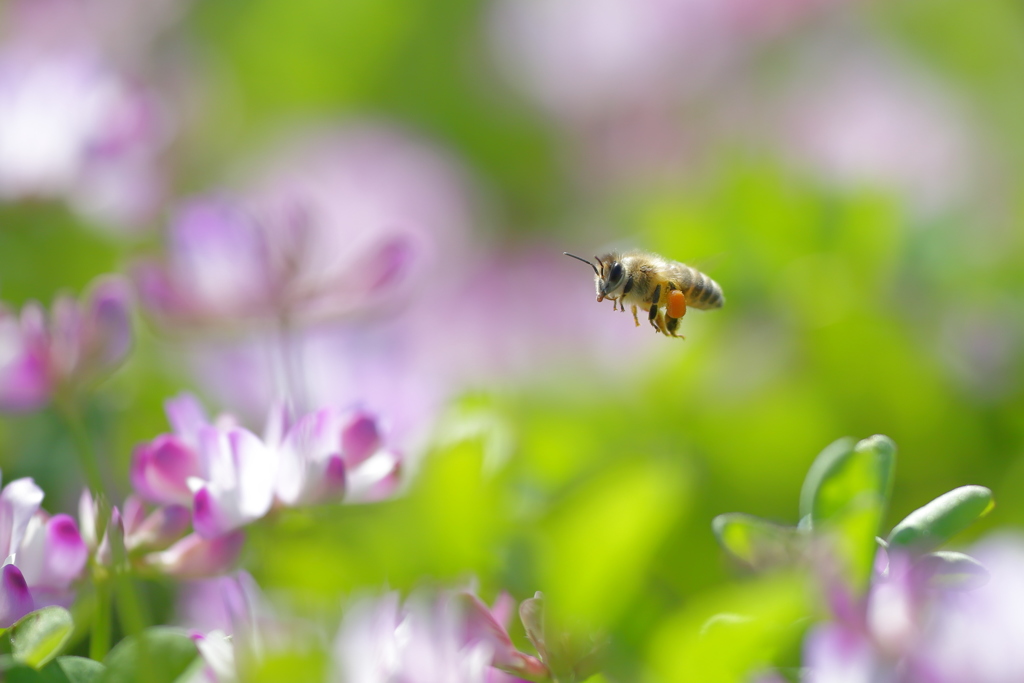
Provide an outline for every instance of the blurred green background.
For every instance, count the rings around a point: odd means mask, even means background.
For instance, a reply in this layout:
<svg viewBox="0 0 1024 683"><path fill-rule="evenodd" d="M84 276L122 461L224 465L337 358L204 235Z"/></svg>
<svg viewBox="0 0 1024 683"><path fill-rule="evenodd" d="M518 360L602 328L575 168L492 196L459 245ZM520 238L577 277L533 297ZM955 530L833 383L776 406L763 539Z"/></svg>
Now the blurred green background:
<svg viewBox="0 0 1024 683"><path fill-rule="evenodd" d="M842 435L888 434L900 447L890 526L916 507L954 486L979 483L994 490L997 508L972 534L1024 523L1024 229L1024 126L1024 15L1013 1L862 3L848 9L860 28L912 59L964 102L989 155L971 195L951 208L921 213L887 187L838 188L795 170L764 148L725 137L714 142L699 169L681 181L621 192L590 192L574 178L571 136L501 78L486 44L486 3L474 0L427 3L392 0L224 0L194 6L177 41L207 100L176 146L176 190L181 196L215 187L233 165L283 127L306 120L382 119L399 123L438 143L474 174L487 201L479 231L498 241L540 242L555 250L607 240L582 228L596 217L636 244L707 268L728 295L727 308L688 323L687 341L655 367L613 378L597 367L583 376L556 376L513 391L482 388L455 402L408 497L390 503L286 513L253 531L244 562L264 588L302 613L334 610L354 590L478 579L485 600L504 588L521 600L542 589L578 620L612 634L608 677L633 681L679 643L667 636L742 575L720 552L709 527L715 514L737 510L795 524L799 489L806 469L820 449ZM105 237L56 204L24 203L0 207L0 298L13 305L81 288L95 275L122 267L149 242ZM89 423L108 460L107 476L124 493L131 446L167 429L161 401L188 386L173 348L139 320L139 348L126 366L94 397ZM58 419L45 413L0 419L0 462L6 479L31 474L47 492L46 508L71 512L81 483ZM752 56L749 71L785 69L785 39L768 54ZM472 419L479 433L450 442L445 426ZM491 449L508 450L508 463L495 471L482 465Z"/></svg>

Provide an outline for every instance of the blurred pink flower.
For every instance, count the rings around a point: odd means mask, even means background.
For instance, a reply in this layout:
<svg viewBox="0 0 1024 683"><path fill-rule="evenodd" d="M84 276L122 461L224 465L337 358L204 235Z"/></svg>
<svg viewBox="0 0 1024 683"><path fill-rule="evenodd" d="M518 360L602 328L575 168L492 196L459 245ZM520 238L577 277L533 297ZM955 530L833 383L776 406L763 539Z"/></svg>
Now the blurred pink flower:
<svg viewBox="0 0 1024 683"><path fill-rule="evenodd" d="M905 681L909 683L999 683L1020 680L1024 662L1014 639L1022 629L1011 630L1010 623L1018 620L1024 589L1016 577L1024 567L1024 543L1018 538L992 540L978 545L970 557L957 553L936 553L915 557L902 552L880 552L868 594L860 601L838 584L828 591L834 619L812 627L803 645L807 683L828 683L839 680L855 683L882 683L886 681Z"/></svg>
<svg viewBox="0 0 1024 683"><path fill-rule="evenodd" d="M180 585L176 610L176 623L186 628L203 633L219 631L230 636L246 637L259 621L270 616L269 606L255 581L246 571L240 571L227 576L184 582Z"/></svg>
<svg viewBox="0 0 1024 683"><path fill-rule="evenodd" d="M111 223L116 227L136 227L152 216L159 204L163 188L156 162L168 135L167 124L154 95L89 54L70 53L42 55L0 50L0 199L9 201L28 198L65 199L78 211L101 224Z"/></svg>
<svg viewBox="0 0 1024 683"><path fill-rule="evenodd" d="M512 79L550 111L570 119L595 117L613 110L632 109L637 103L670 102L716 81L736 59L756 44L806 20L821 8L839 4L841 0L498 0L490 19L497 55Z"/></svg>
<svg viewBox="0 0 1024 683"><path fill-rule="evenodd" d="M130 478L139 496L153 503L192 506L194 531L204 538L214 538L265 516L274 501L289 506L335 501L360 502L388 497L397 489L401 460L398 455L384 447L376 420L366 413L323 409L292 422L284 409L273 410L263 439L238 426L230 416L222 416L210 424L198 400L187 394L167 402L167 412L175 434L162 435L136 448L132 461Z"/></svg>
<svg viewBox="0 0 1024 683"><path fill-rule="evenodd" d="M497 3L491 20L498 55L513 79L551 112L572 117L589 116L639 100L671 99L685 84L694 87L720 68L731 47L722 2L713 0L506 0Z"/></svg>
<svg viewBox="0 0 1024 683"><path fill-rule="evenodd" d="M85 489L80 497L78 511L83 540L89 549L96 554L97 562L108 566L112 564L110 532L113 525L122 536L125 549L130 557L143 553L163 550L185 535L191 524L191 510L181 505L166 505L147 512L140 498L131 495L124 501L123 512L116 506L112 508L111 519L101 540L96 539L98 508L89 490Z"/></svg>
<svg viewBox="0 0 1024 683"><path fill-rule="evenodd" d="M62 514L51 517L39 508L45 494L30 478L22 478L11 482L0 491L0 555L6 558L0 580L0 628L6 628L29 611L49 604L68 603L72 597L71 584L81 574L88 558L88 550L73 519Z"/></svg>
<svg viewBox="0 0 1024 683"><path fill-rule="evenodd" d="M195 533L190 534L175 543L166 550L144 556L143 561L144 566L171 577L186 580L200 579L222 575L232 570L235 566L241 553L245 538L243 530L236 530L214 538L205 538Z"/></svg>
<svg viewBox="0 0 1024 683"><path fill-rule="evenodd" d="M160 159L173 130L168 112L155 90L139 81L138 74L145 72L157 35L178 17L186 3L180 0L11 0L0 6L0 200L55 199L64 200L97 227L122 231L138 229L154 216L163 199L165 182Z"/></svg>
<svg viewBox="0 0 1024 683"><path fill-rule="evenodd" d="M209 424L201 407L194 397L186 395L167 402L167 414L176 431L174 435L163 435L135 449L131 467L131 481L141 497L154 503L191 505L195 532L204 538L213 539L262 517L269 511L273 498L278 458L257 436L233 423L230 418L219 419L217 424Z"/></svg>
<svg viewBox="0 0 1024 683"><path fill-rule="evenodd" d="M240 663L255 664L272 653L307 648L310 639L322 640L320 630L315 624L279 614L273 608L251 576L243 570L231 575L207 580L185 582L179 588L176 622L195 633L193 637L206 664L203 679L214 683L228 683L239 679L238 671Z"/></svg>
<svg viewBox="0 0 1024 683"><path fill-rule="evenodd" d="M951 95L900 61L881 54L871 55L863 50L852 58L830 45L828 55L812 51L806 58L808 69L783 105L783 134L776 137L784 156L840 188L869 188L887 190L905 197L915 208L927 212L946 208L962 200L977 162L976 151L965 116Z"/></svg>
<svg viewBox="0 0 1024 683"><path fill-rule="evenodd" d="M112 372L126 357L132 345L129 292L126 284L118 278L109 276L95 280L82 302L65 295L55 298L48 320L41 306L33 302L26 304L19 317L0 306L0 411L13 412L38 409L47 403L58 391L86 386Z"/></svg>
<svg viewBox="0 0 1024 683"><path fill-rule="evenodd" d="M379 314L399 307L445 277L440 260L460 251L470 218L463 183L453 166L436 151L400 133L382 128L355 127L305 136L272 159L263 175L241 197L198 200L183 207L169 226L167 251L163 261L140 264L137 277L144 302L159 316L171 321L223 326L251 322L296 324L345 316Z"/></svg>
<svg viewBox="0 0 1024 683"><path fill-rule="evenodd" d="M53 53L71 50L93 52L120 63L136 63L142 61L152 50L155 39L180 18L191 4L190 0L7 0L0 8L0 36L7 43L16 45L19 49Z"/></svg>
<svg viewBox="0 0 1024 683"><path fill-rule="evenodd" d="M492 666L516 670L539 680L547 676L547 668L536 658L516 651L502 623L474 596L460 592L434 594L423 592L411 596L401 605L397 592L378 597L355 600L348 608L335 641L334 652L336 675L333 679L342 683L383 683L398 680L408 683L467 682L484 682L502 679L503 673Z"/></svg>
<svg viewBox="0 0 1024 683"><path fill-rule="evenodd" d="M918 649L914 664L916 679L933 683L1008 683L1024 680L1024 621L1021 617L1024 612L1024 538L1018 533L1004 533L982 541L971 548L971 553L988 571L990 579L985 585L966 593L951 592L939 596L929 627Z"/></svg>
<svg viewBox="0 0 1024 683"><path fill-rule="evenodd" d="M390 496L398 487L401 461L397 454L384 449L376 420L368 414L328 409L319 410L290 424L283 420L270 430L281 435L277 439L268 437L278 454L279 466L275 489L276 498L286 507L345 499L350 502L376 500Z"/></svg>

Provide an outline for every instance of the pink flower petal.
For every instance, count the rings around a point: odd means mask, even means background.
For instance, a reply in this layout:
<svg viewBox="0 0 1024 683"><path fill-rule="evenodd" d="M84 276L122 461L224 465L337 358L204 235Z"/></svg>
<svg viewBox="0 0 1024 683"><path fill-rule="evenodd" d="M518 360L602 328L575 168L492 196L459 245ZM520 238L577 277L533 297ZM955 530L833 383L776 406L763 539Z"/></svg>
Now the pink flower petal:
<svg viewBox="0 0 1024 683"><path fill-rule="evenodd" d="M207 539L214 539L243 525L246 520L237 514L237 510L232 506L230 501L224 502L229 496L209 486L203 486L196 491L193 501L193 524L196 534Z"/></svg>
<svg viewBox="0 0 1024 683"><path fill-rule="evenodd" d="M251 433L243 429L234 429L229 432L229 442L238 470L238 502L239 512L248 522L259 518L268 512L272 504L277 466L275 455L264 443Z"/></svg>
<svg viewBox="0 0 1024 683"><path fill-rule="evenodd" d="M367 413L357 413L344 428L341 435L341 442L342 452L346 465L351 468L357 466L378 451L381 445L381 436L375 419Z"/></svg>
<svg viewBox="0 0 1024 683"><path fill-rule="evenodd" d="M304 501L310 503L322 503L343 498L346 490L346 468L341 456L335 455L326 460L323 470L315 480Z"/></svg>
<svg viewBox="0 0 1024 683"><path fill-rule="evenodd" d="M190 510L186 507L178 505L169 505L157 509L141 521L126 537L126 545L129 550L144 548L151 550L157 550L165 548L185 534L191 522L192 516Z"/></svg>
<svg viewBox="0 0 1024 683"><path fill-rule="evenodd" d="M97 512L95 503L88 488L85 488L80 496L78 509L79 515L79 522L82 538L89 548L94 548L97 546L96 529L96 520Z"/></svg>
<svg viewBox="0 0 1024 683"><path fill-rule="evenodd" d="M107 566L111 566L113 562L113 552L111 540L111 534L115 533L120 535L123 543L124 529L120 511L115 505L111 511L111 515L110 520L106 527L103 537L96 552L96 559L98 563Z"/></svg>
<svg viewBox="0 0 1024 683"><path fill-rule="evenodd" d="M396 492L401 481L401 458L393 452L381 450L357 467L348 471L348 482L349 490L346 500L353 502L370 502L383 500L391 496Z"/></svg>
<svg viewBox="0 0 1024 683"><path fill-rule="evenodd" d="M546 678L549 674L547 667L538 659L518 651L512 642L507 631L480 599L468 592L457 594L456 599L463 612L465 620L464 645L482 642L490 646L492 653L492 665L507 672L530 678Z"/></svg>
<svg viewBox="0 0 1024 683"><path fill-rule="evenodd" d="M148 556L148 563L153 567L171 576L181 579L196 579L213 577L228 572L236 562L241 552L245 537L243 532L238 531L213 539L207 539L195 534L190 534L173 545L168 550Z"/></svg>
<svg viewBox="0 0 1024 683"><path fill-rule="evenodd" d="M126 536L130 536L142 523L146 516L144 505L140 497L133 495L129 495L125 500L123 506L123 520Z"/></svg>
<svg viewBox="0 0 1024 683"><path fill-rule="evenodd" d="M124 360L132 346L133 338L130 312L131 298L127 283L120 278L111 276L99 280L94 286L90 298L88 323L91 337L88 341L91 347L89 355L101 370L115 367Z"/></svg>
<svg viewBox="0 0 1024 683"><path fill-rule="evenodd" d="M205 411L199 401L192 395L186 393L165 402L165 411L174 433L188 444L194 447L199 443L199 431L210 424Z"/></svg>
<svg viewBox="0 0 1024 683"><path fill-rule="evenodd" d="M43 492L34 482L31 478L23 478L10 482L0 493L0 555L5 557L17 551L22 542L29 521L39 508L44 496Z"/></svg>
<svg viewBox="0 0 1024 683"><path fill-rule="evenodd" d="M27 584L20 570L14 564L6 564L0 571L0 628L8 628L19 619L34 609L34 603Z"/></svg>
<svg viewBox="0 0 1024 683"><path fill-rule="evenodd" d="M131 478L133 486L138 494L148 501L160 504L186 504L191 500L192 494L187 482L190 477L199 476L201 472L198 456L188 445L176 436L168 435L160 435L150 443L139 446L134 453L131 468Z"/></svg>
<svg viewBox="0 0 1024 683"><path fill-rule="evenodd" d="M46 522L44 554L41 574L33 584L53 589L64 590L80 575L88 559L88 549L81 537L76 522L67 514L58 514Z"/></svg>
<svg viewBox="0 0 1024 683"><path fill-rule="evenodd" d="M42 333L36 334L34 330L34 319L41 316L41 310L31 304L23 310L21 321L10 313L0 309L0 412L24 412L38 409L48 402L52 388L46 348Z"/></svg>

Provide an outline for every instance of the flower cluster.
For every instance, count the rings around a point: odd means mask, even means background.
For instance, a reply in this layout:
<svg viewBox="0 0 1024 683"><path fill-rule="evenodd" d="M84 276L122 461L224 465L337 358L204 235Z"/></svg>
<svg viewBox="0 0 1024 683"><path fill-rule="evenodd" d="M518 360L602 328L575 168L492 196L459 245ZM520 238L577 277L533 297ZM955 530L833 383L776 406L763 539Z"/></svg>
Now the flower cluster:
<svg viewBox="0 0 1024 683"><path fill-rule="evenodd" d="M165 257L138 264L136 275L143 301L160 320L170 324L235 325L266 321L314 322L362 312L405 294L422 278L438 279L439 254L453 251L469 223L460 178L445 159L430 148L392 130L356 126L347 130L326 132L295 142L248 192L195 199L181 206L169 226Z"/></svg>
<svg viewBox="0 0 1024 683"><path fill-rule="evenodd" d="M144 539L154 534L162 537L168 525L174 528L182 510L190 513L193 532L167 550L147 556L145 563L176 576L200 576L219 573L231 565L240 549L242 527L265 516L275 506L290 507L335 501L363 502L384 499L397 490L402 458L384 446L377 420L364 412L323 409L294 421L289 419L287 409L273 410L264 439L255 435L227 414L210 421L198 401L188 394L167 402L167 414L173 430L139 446L132 457L131 482L141 500L161 507L145 519L139 511L125 516L125 539Z"/></svg>
<svg viewBox="0 0 1024 683"><path fill-rule="evenodd" d="M346 683L402 680L411 683L446 680L462 683L499 683L520 680L582 680L594 672L598 651L591 646L582 654L563 651L566 634L547 639L542 594L520 602L518 612L530 643L535 647L537 655L522 652L514 645L506 627L515 613L515 602L509 594L502 592L490 608L469 589L434 591L420 588L403 601L398 592L363 596L350 600L333 641L331 681ZM192 629L205 663L208 681L221 682L236 680L241 666L258 665L266 656L294 641L296 632L316 632L316 626L275 613L248 573L240 572L235 575L189 583L184 587L179 615L185 628ZM566 671L556 668L568 664Z"/></svg>
<svg viewBox="0 0 1024 683"><path fill-rule="evenodd" d="M126 283L115 277L106 277L96 281L88 294L79 302L68 296L57 296L48 318L42 307L33 302L24 306L19 315L0 306L0 412L15 412L35 410L46 404L59 392L73 390L98 380L118 366L130 351L132 340L130 312L130 297Z"/></svg>

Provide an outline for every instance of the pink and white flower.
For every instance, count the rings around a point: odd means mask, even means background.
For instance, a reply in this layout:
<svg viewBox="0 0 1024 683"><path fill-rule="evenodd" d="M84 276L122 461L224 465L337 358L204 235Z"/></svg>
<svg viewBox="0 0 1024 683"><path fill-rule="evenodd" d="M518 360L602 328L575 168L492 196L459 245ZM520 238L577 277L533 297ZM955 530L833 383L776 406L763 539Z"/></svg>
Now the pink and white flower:
<svg viewBox="0 0 1024 683"><path fill-rule="evenodd" d="M334 651L336 674L334 680L340 683L383 683L400 680L410 683L434 683L439 681L478 683L509 679L504 672L515 672L538 680L548 676L547 667L537 659L516 650L502 622L509 598L500 598L496 615L472 594L464 592L444 592L434 595L423 592L411 595L403 604L396 592L375 598L367 597L354 601L348 609L335 640Z"/></svg>
<svg viewBox="0 0 1024 683"><path fill-rule="evenodd" d="M93 382L112 372L127 356L132 344L129 292L125 283L117 277L109 276L96 280L82 301L77 301L66 295L57 296L48 319L42 307L31 301L18 315L0 306L0 411L9 412L29 411L42 407L61 389L80 387Z"/></svg>
<svg viewBox="0 0 1024 683"><path fill-rule="evenodd" d="M73 519L61 513L52 517L39 508L45 494L29 477L10 482L0 493L0 555L6 557L0 578L0 628L5 628L25 614L37 608L50 604L70 602L71 584L81 574L88 558L88 550Z"/></svg>
<svg viewBox="0 0 1024 683"><path fill-rule="evenodd" d="M403 134L380 127L356 127L308 134L279 153L249 191L199 198L181 206L169 225L164 257L137 265L136 277L144 304L161 319L172 322L219 326L308 322L366 313L384 302L393 303L417 289L425 277L440 277L439 256L458 247L470 221L460 176L440 153Z"/></svg>
<svg viewBox="0 0 1024 683"><path fill-rule="evenodd" d="M273 410L265 440L236 425L232 417L222 416L210 424L197 400L188 394L167 402L167 412L175 434L162 435L136 449L131 470L132 485L143 499L162 505L177 504L191 506L195 532L210 540L265 516L275 500L286 507L345 499L352 502L378 500L392 494L397 489L401 460L397 454L383 447L377 422L366 413L323 409L291 423L283 410Z"/></svg>

